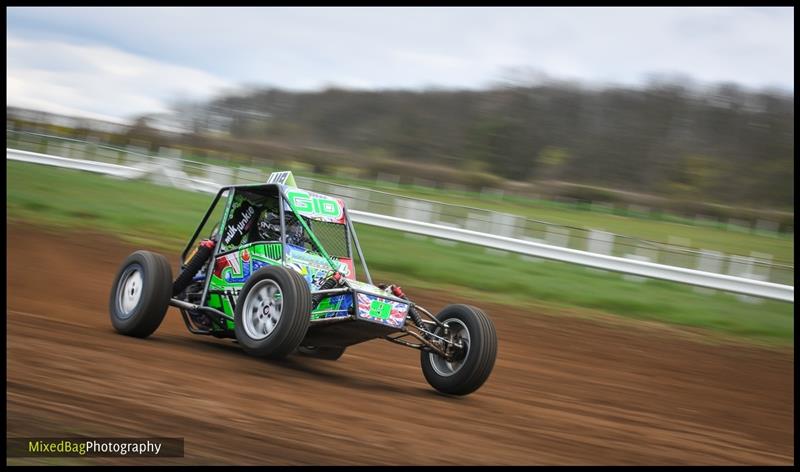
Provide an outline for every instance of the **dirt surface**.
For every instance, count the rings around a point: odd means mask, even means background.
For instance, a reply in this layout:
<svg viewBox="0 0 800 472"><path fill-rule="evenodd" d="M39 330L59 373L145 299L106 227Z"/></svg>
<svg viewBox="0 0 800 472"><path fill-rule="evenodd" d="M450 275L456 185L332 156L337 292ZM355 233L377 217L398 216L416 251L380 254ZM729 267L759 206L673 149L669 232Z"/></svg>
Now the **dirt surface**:
<svg viewBox="0 0 800 472"><path fill-rule="evenodd" d="M7 301L7 436L185 437L185 458L60 460L64 463L191 464L794 464L793 350L778 351L739 346L713 346L662 333L625 328L587 320L554 317L483 304L496 325L500 343L496 366L486 385L470 396L455 399L435 393L422 378L418 352L378 340L354 346L337 362L295 357L279 363L250 358L230 341L188 334L175 308L153 336L144 340L117 335L111 328L107 307L110 284L119 264L134 248L99 234L79 238L50 235L27 226L13 225L8 229ZM413 292L408 295L434 312L449 301L442 294ZM9 463L59 463L51 459L8 459Z"/></svg>

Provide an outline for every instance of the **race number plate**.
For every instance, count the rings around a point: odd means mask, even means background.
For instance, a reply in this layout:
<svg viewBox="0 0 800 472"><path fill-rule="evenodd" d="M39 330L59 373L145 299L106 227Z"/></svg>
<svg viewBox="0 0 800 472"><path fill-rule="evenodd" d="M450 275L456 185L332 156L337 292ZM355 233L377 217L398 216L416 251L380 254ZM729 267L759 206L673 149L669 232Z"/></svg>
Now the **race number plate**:
<svg viewBox="0 0 800 472"><path fill-rule="evenodd" d="M368 321L378 323L397 328L403 327L409 307L408 304L390 300L377 296L361 293L356 293L358 318Z"/></svg>

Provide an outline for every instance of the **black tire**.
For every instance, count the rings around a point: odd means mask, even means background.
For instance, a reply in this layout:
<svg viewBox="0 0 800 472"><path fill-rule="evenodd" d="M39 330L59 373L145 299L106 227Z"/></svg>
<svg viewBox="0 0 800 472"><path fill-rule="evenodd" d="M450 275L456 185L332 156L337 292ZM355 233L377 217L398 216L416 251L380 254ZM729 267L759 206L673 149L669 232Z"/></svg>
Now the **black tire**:
<svg viewBox="0 0 800 472"><path fill-rule="evenodd" d="M301 346L297 350L297 354L308 357L334 361L339 359L344 354L346 347L322 346L317 347Z"/></svg>
<svg viewBox="0 0 800 472"><path fill-rule="evenodd" d="M459 367L455 368L443 363L443 358L435 353L422 351L421 356L421 363L423 374L430 385L440 392L455 395L466 395L473 392L483 385L491 373L495 362L497 351L497 339L494 325L484 312L473 306L459 304L446 306L435 318L454 328L466 329L469 335L469 340L467 352ZM436 334L442 335L441 329L437 328Z"/></svg>
<svg viewBox="0 0 800 472"><path fill-rule="evenodd" d="M172 276L170 264L163 255L141 250L133 253L125 259L113 282L109 302L110 319L115 330L124 335L142 338L149 336L159 327L168 309L172 287Z"/></svg>
<svg viewBox="0 0 800 472"><path fill-rule="evenodd" d="M275 359L282 359L295 351L305 336L310 323L311 303L311 295L309 287L304 278L292 270L277 266L263 267L252 274L241 290L236 305L234 322L236 339L247 353L254 356ZM275 322L275 303L269 304L270 300L259 301L257 297L264 294L263 290L270 291L274 285L280 290L280 314ZM268 333L260 331L260 326L271 326ZM252 305L248 306L248 297L252 297ZM245 317L246 306L250 311ZM247 320L253 321L246 326Z"/></svg>

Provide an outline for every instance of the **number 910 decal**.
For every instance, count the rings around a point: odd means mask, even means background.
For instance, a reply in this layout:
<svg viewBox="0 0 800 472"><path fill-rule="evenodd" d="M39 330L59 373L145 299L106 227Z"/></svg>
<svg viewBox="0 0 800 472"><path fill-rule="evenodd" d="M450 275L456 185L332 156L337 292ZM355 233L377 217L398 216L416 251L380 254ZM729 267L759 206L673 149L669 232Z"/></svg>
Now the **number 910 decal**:
<svg viewBox="0 0 800 472"><path fill-rule="evenodd" d="M289 202L299 214L307 217L329 222L344 223L343 203L338 199L298 189L292 189L287 192L286 196Z"/></svg>

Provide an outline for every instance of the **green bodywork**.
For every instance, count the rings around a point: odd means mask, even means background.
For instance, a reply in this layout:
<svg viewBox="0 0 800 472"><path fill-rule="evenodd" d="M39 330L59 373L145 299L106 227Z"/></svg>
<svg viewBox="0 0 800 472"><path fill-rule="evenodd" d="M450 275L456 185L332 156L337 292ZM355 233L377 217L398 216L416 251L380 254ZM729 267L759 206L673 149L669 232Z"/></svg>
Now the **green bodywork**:
<svg viewBox="0 0 800 472"><path fill-rule="evenodd" d="M195 281L205 283L205 296L200 303L225 315L212 322L210 329L215 332L234 331L234 312L240 292L252 274L263 267L280 266L292 269L304 278L312 291L317 290L336 272L344 276L350 286L369 295L361 295L357 307L355 294L351 292L330 294L322 298L312 310L311 320L348 317L358 313L380 323L388 322L397 317L397 307L376 298L387 295L380 289L370 284L356 281L350 244L354 236L347 222L345 210L341 200L292 187L286 187L284 182L270 182L266 185L249 185L229 187L226 199L220 192L184 253L185 260L192 256L186 254L217 203L224 201L225 206L215 239L218 244L217 250L205 270L195 277ZM293 215L302 227L306 240L289 239L289 228L281 223L281 241L251 239L261 237L252 232L261 221L258 216L267 209ZM312 229L311 220L325 224L344 225L342 244L347 248L347 255L339 255L335 258L328 253ZM278 205L284 205L281 211L269 204L273 195ZM269 228L273 221L269 217L262 222Z"/></svg>

